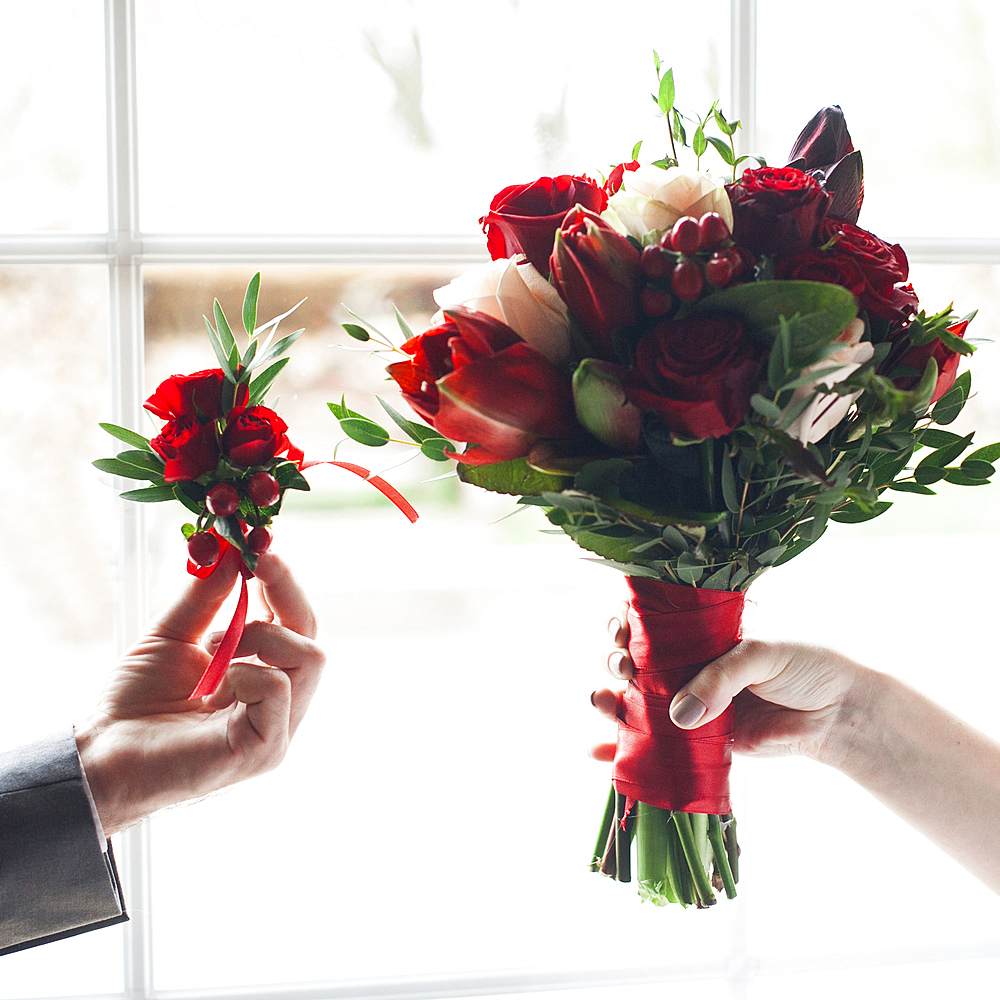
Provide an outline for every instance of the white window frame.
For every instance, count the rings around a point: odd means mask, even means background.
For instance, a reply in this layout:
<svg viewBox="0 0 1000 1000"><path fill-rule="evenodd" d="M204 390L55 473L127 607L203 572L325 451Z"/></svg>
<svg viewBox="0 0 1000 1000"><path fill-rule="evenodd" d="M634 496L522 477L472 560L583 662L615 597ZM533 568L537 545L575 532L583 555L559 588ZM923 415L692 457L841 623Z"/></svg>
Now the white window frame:
<svg viewBox="0 0 1000 1000"><path fill-rule="evenodd" d="M138 426L144 392L143 357L142 267L148 263L351 264L437 264L455 266L486 260L481 238L466 237L352 237L300 235L229 236L144 233L139 219L135 28L135 0L105 0L108 215L108 232L96 234L52 233L0 236L0 263L37 265L102 264L108 268L110 374L112 389L112 420L127 426ZM688 966L582 975L569 970L544 975L517 973L443 976L390 982L298 984L227 989L156 991L153 987L149 833L145 823L125 833L120 856L133 919L124 928L124 994L109 994L106 1000L198 1000L223 996L259 1000L321 1000L346 996L397 1000L636 985L718 977L718 968ZM119 649L138 634L148 615L142 505L119 502L117 512L117 552L122 601L116 612L115 639ZM730 0L731 42L731 109L742 122L741 152L756 148L756 0ZM1000 264L1000 238L907 238L911 262ZM744 995L757 971L741 916L735 920L725 968L732 996ZM995 957L996 948L943 949L915 954L878 954L885 964ZM800 971L802 966L791 957L782 971ZM872 956L857 955L848 964L870 964Z"/></svg>

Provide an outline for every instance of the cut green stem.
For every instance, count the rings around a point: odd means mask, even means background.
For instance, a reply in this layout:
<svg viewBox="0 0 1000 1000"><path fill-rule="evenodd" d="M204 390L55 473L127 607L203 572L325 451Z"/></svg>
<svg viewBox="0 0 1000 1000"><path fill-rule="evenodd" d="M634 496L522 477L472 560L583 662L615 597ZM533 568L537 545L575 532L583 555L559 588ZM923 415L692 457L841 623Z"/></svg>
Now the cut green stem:
<svg viewBox="0 0 1000 1000"><path fill-rule="evenodd" d="M682 848L693 883L699 905L710 905L715 902L715 896L703 864L701 852L697 843L692 825L692 815L678 811L673 814L674 823L677 828Z"/></svg>
<svg viewBox="0 0 1000 1000"><path fill-rule="evenodd" d="M730 865L724 842L722 828L719 816L710 815L708 834L712 848L716 869L723 882L727 898L732 899L737 895L734 876Z"/></svg>
<svg viewBox="0 0 1000 1000"><path fill-rule="evenodd" d="M615 818L616 806L616 795L613 785L610 790L603 818L590 865L590 870L595 872L602 870L602 863L606 856L610 835Z"/></svg>

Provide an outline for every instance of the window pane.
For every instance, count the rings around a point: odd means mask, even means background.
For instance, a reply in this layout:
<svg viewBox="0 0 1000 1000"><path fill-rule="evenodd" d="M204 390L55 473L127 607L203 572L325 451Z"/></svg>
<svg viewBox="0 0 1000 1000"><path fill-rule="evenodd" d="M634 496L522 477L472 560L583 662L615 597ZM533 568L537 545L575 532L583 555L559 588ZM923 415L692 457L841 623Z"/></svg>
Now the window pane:
<svg viewBox="0 0 1000 1000"><path fill-rule="evenodd" d="M1000 228L1000 103L995 54L1000 43L1000 8L991 0L956 0L946 5L930 0L916 0L903 10L898 5L846 0L835 7L802 7L789 19L787 5L771 0L758 0L758 108L759 146L771 164L782 164L798 132L822 105L841 104L855 143L864 153L866 196L860 222L863 227L892 240L909 235L995 237Z"/></svg>
<svg viewBox="0 0 1000 1000"><path fill-rule="evenodd" d="M144 230L209 232L474 233L495 191L551 173L596 173L627 157L637 140L646 138L658 157L668 140L647 95L655 86L651 51L654 45L676 69L682 108L705 108L728 93L728 3L716 0L696 5L652 0L634 2L609 54L598 44L594 28L607 23L607 5L593 2L568 6L555 0L478 2L474 18L461 0L348 4L285 3L278 18L271 3L229 0L206 5L189 0L146 0L138 9L138 37L142 221Z"/></svg>
<svg viewBox="0 0 1000 1000"><path fill-rule="evenodd" d="M735 910L724 905L705 915L642 907L632 888L611 883L585 870L607 795L608 771L585 753L606 731L589 704L590 691L605 683L606 621L625 591L621 576L585 562L569 540L538 533L545 523L535 510L502 520L514 503L449 481L419 486L442 469L415 462L385 475L411 493L422 519L412 526L364 484L336 469L310 470L313 492L292 497L275 527L276 545L302 578L319 612L330 666L317 700L282 768L244 787L154 820L155 987L177 989L258 981L359 980L510 969L675 967L719 974ZM351 343L336 327L344 301L388 331L394 323L387 303L395 299L417 327L433 308L428 291L451 275L407 269L293 271L271 268L264 271L262 317L310 295L296 324L308 328L276 386L275 404L308 454L330 458L340 434L324 403L346 391L350 406L376 416L372 389L395 399L373 359L329 346ZM228 287L225 309L235 319L248 270L233 280L218 271L146 269L151 388L168 371L188 371L211 364L200 314L210 306L211 288ZM184 577L179 509L154 536L168 591ZM339 453L382 469L379 452L359 448ZM595 947L610 928L633 948ZM225 878L201 878L193 899L190 877L210 869Z"/></svg>
<svg viewBox="0 0 1000 1000"><path fill-rule="evenodd" d="M114 660L112 602L113 494L89 462L114 447L97 423L109 417L106 333L106 270L101 267L30 268L0 266L0 354L3 358L3 391L0 395L0 461L8 480L0 561L0 583L6 628L0 723L0 746L7 749L70 725L91 711ZM63 996L74 993L103 993L121 990L121 928L110 928L87 936L6 957L0 977L0 997Z"/></svg>
<svg viewBox="0 0 1000 1000"><path fill-rule="evenodd" d="M0 196L4 208L0 221L0 232L12 233L45 230L103 231L107 229L106 144L103 5L99 0L0 0L0 22L4 27L4 52L0 68Z"/></svg>

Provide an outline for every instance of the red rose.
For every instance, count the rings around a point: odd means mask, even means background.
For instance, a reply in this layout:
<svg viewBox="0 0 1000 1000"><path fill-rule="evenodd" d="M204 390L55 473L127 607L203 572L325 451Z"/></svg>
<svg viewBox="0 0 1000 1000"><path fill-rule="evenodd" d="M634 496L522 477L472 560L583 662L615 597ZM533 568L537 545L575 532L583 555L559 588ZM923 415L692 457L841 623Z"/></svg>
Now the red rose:
<svg viewBox="0 0 1000 1000"><path fill-rule="evenodd" d="M542 274L547 274L555 234L567 212L577 204L600 214L607 206L607 196L601 186L585 176L560 175L556 177L543 177L531 184L513 185L504 189L494 197L488 213L479 220L487 237L487 246L492 259L507 258L522 252Z"/></svg>
<svg viewBox="0 0 1000 1000"><path fill-rule="evenodd" d="M911 286L904 284L908 278L908 260L900 245L890 245L871 233L840 219L830 218L823 221L818 238L825 245L829 245L827 252L835 256L849 259L864 276L866 287L858 297L861 308L872 316L900 325L907 323L917 311L918 300Z"/></svg>
<svg viewBox="0 0 1000 1000"><path fill-rule="evenodd" d="M398 383L409 405L445 437L479 446L468 450L460 457L465 464L486 464L524 456L539 438L562 438L578 433L569 378L504 324L485 314L458 307L445 310L438 325L404 343L402 348L412 359L387 366L388 373Z"/></svg>
<svg viewBox="0 0 1000 1000"><path fill-rule="evenodd" d="M797 253L811 246L818 227L825 214L830 198L816 178L794 167L762 167L745 171L738 182L726 186L733 210L733 238L738 245L746 247L755 253L765 253L783 256Z"/></svg>
<svg viewBox="0 0 1000 1000"><path fill-rule="evenodd" d="M657 414L673 433L689 438L714 438L727 434L740 424L749 409L749 402L757 383L762 361L762 351L734 315L717 313L662 321L639 340L636 350L634 379L625 387L628 399L643 410Z"/></svg>
<svg viewBox="0 0 1000 1000"><path fill-rule="evenodd" d="M222 394L225 378L221 369L209 369L186 375L174 375L162 382L144 404L146 409L165 420L181 416L195 416L202 421L218 419L224 415ZM244 384L237 388L242 399L237 402L245 402L248 390Z"/></svg>
<svg viewBox="0 0 1000 1000"><path fill-rule="evenodd" d="M223 452L231 463L240 467L263 465L290 447L286 434L287 425L274 411L264 406L244 407L233 408L226 416L226 425L222 438Z"/></svg>
<svg viewBox="0 0 1000 1000"><path fill-rule="evenodd" d="M914 370L915 374L897 377L893 379L895 387L904 391L912 389L918 384L929 359L933 357L937 364L938 377L930 403L936 402L951 388L956 379L961 356L939 339L935 339L926 344L911 346L892 367L903 366ZM948 328L948 332L963 339L969 321L963 321Z"/></svg>
<svg viewBox="0 0 1000 1000"><path fill-rule="evenodd" d="M783 260L778 264L775 275L777 279L815 281L840 285L860 299L867 287L867 281L859 266L851 257L821 249L811 249L805 252Z"/></svg>
<svg viewBox="0 0 1000 1000"><path fill-rule="evenodd" d="M168 420L159 434L150 441L151 448L165 460L164 478L166 482L191 481L215 469L220 460L214 427L210 424L201 424L194 414L184 414Z"/></svg>
<svg viewBox="0 0 1000 1000"><path fill-rule="evenodd" d="M611 334L616 328L633 324L639 319L638 297L641 283L640 252L632 243L592 212L577 206L567 213L555 237L555 244L550 262L552 283L596 349L595 356L609 360L615 357Z"/></svg>

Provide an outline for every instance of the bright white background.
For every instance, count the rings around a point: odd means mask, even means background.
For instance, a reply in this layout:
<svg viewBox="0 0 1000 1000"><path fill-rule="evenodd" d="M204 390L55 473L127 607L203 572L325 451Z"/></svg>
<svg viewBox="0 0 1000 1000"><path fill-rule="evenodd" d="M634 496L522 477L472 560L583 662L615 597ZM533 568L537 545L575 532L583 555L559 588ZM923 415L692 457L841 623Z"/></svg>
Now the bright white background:
<svg viewBox="0 0 1000 1000"><path fill-rule="evenodd" d="M734 998L937 996L944 990L981 990L1000 973L997 899L849 782L807 761L739 761L733 779L743 853L740 899L705 913L655 909L585 869L606 792L607 773L584 750L606 734L586 700L604 680L605 622L624 591L620 576L584 562L567 539L541 535L534 511L506 520L508 501L423 481L440 470L414 463L388 475L411 490L423 516L414 527L333 470L316 471L312 495L294 498L278 523L278 541L319 608L330 672L284 766L272 775L160 817L121 843L133 923L2 960L0 998L79 995L430 996L556 990L569 1000L641 999L687 985ZM211 365L199 318L218 294L232 316L256 264L264 265L264 311L273 315L308 294L300 323L308 328L276 390L276 404L310 454L329 455L339 436L323 404L343 392L371 413L378 365L338 349L344 304L385 323L394 301L417 323L432 307L428 292L482 252L476 221L500 186L553 172L604 172L640 139L658 156L665 136L651 104L653 45L676 70L681 106L754 108L744 72L732 72L728 4L638 3L612 18L606 6L525 0L378 4L136 2L134 115L123 105L105 128L104 6L96 0L0 0L7 38L0 82L0 351L0 450L9 479L0 581L13 636L6 659L1 742L12 744L81 716L138 616L183 586L179 512L160 507L140 524L88 464L113 446L95 424L132 408L167 374ZM866 160L864 226L915 249L913 281L927 307L981 308L975 335L996 340L1000 305L997 244L996 15L990 2L899 6L885 1L798 9L759 0L755 149L780 164L798 129L822 103L840 102ZM754 585L747 633L825 643L902 677L996 736L995 614L998 492L992 487L908 498L871 526L834 527L816 549ZM1000 438L1000 358L990 342L975 356L975 397L964 419L983 443ZM142 291L146 337L137 377L130 374L128 288ZM107 199L107 152L136 169L136 197ZM107 4L118 19L130 3Z"/></svg>

